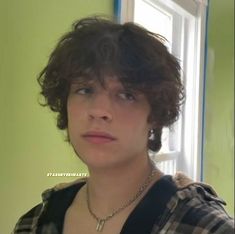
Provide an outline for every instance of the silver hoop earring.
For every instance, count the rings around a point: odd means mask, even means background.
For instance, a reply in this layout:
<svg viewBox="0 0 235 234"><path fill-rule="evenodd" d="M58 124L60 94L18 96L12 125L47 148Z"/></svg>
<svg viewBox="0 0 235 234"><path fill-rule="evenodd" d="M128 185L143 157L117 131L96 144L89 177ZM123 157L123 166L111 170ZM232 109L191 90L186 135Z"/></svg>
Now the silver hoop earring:
<svg viewBox="0 0 235 234"><path fill-rule="evenodd" d="M149 140L154 140L155 136L154 138L154 130L152 128L149 132Z"/></svg>

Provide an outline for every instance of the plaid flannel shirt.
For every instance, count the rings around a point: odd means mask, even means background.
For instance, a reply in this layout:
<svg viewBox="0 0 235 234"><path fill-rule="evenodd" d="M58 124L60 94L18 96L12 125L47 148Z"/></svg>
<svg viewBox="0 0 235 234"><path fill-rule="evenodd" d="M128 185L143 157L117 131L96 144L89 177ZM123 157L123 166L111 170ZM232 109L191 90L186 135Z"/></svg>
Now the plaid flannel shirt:
<svg viewBox="0 0 235 234"><path fill-rule="evenodd" d="M167 234L208 234L212 233L221 234L230 234L234 233L234 221L225 211L222 205L226 205L224 201L218 197L214 191L210 186L203 183L196 183L191 180L182 173L178 172L175 176L171 177L172 182L169 186L176 188L175 193L170 198L164 206L164 209L159 218L150 228L151 231L145 231L138 229L134 233L134 231L121 232L121 234ZM39 224L39 220L47 211L47 207L51 201L50 198L59 191L62 191L71 186L78 183L85 183L85 180L79 180L69 184L61 184L51 189L47 190L42 194L43 202L32 209L19 219L12 234L55 234L62 233L62 231L58 231L54 223ZM154 202L158 203L158 199L151 201L154 208Z"/></svg>

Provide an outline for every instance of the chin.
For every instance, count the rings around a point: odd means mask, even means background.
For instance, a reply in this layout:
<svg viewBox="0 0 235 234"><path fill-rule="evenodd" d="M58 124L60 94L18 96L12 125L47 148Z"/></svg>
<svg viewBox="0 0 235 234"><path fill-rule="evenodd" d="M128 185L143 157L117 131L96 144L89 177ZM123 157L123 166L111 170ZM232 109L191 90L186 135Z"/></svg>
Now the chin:
<svg viewBox="0 0 235 234"><path fill-rule="evenodd" d="M110 157L111 154L109 154L102 152L95 151L89 150L91 151L84 153L85 152L81 152L77 153L78 157L86 164L88 168L101 168L109 166L109 165L114 163L114 159L113 161Z"/></svg>

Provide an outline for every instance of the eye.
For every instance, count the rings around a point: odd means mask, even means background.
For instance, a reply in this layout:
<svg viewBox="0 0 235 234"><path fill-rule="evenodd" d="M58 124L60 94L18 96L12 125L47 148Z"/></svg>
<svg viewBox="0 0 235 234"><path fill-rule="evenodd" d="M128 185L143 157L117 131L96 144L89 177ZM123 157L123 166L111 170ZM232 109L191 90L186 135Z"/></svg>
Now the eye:
<svg viewBox="0 0 235 234"><path fill-rule="evenodd" d="M92 93L93 92L92 88L88 88L84 87L85 88L79 88L75 90L75 93L81 95L87 95Z"/></svg>
<svg viewBox="0 0 235 234"><path fill-rule="evenodd" d="M130 92L126 91L128 92L125 91L124 92L120 92L119 95L120 98L124 100L131 101L135 101L136 99L135 95Z"/></svg>

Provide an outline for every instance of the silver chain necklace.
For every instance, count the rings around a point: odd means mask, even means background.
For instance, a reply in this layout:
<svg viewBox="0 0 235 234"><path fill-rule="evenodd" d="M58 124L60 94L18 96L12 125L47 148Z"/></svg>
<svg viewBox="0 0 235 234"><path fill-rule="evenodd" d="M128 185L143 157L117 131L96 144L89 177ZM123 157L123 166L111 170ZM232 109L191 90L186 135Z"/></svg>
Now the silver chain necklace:
<svg viewBox="0 0 235 234"><path fill-rule="evenodd" d="M88 210L92 217L97 221L96 230L98 232L102 232L104 226L106 221L107 221L120 212L130 205L139 198L151 182L153 178L157 171L154 167L151 171L151 172L145 181L138 190L136 194L129 200L123 205L115 210L110 214L105 217L106 218L101 218L99 217L91 210L89 196L89 191L88 186L87 184L86 194L86 198Z"/></svg>

